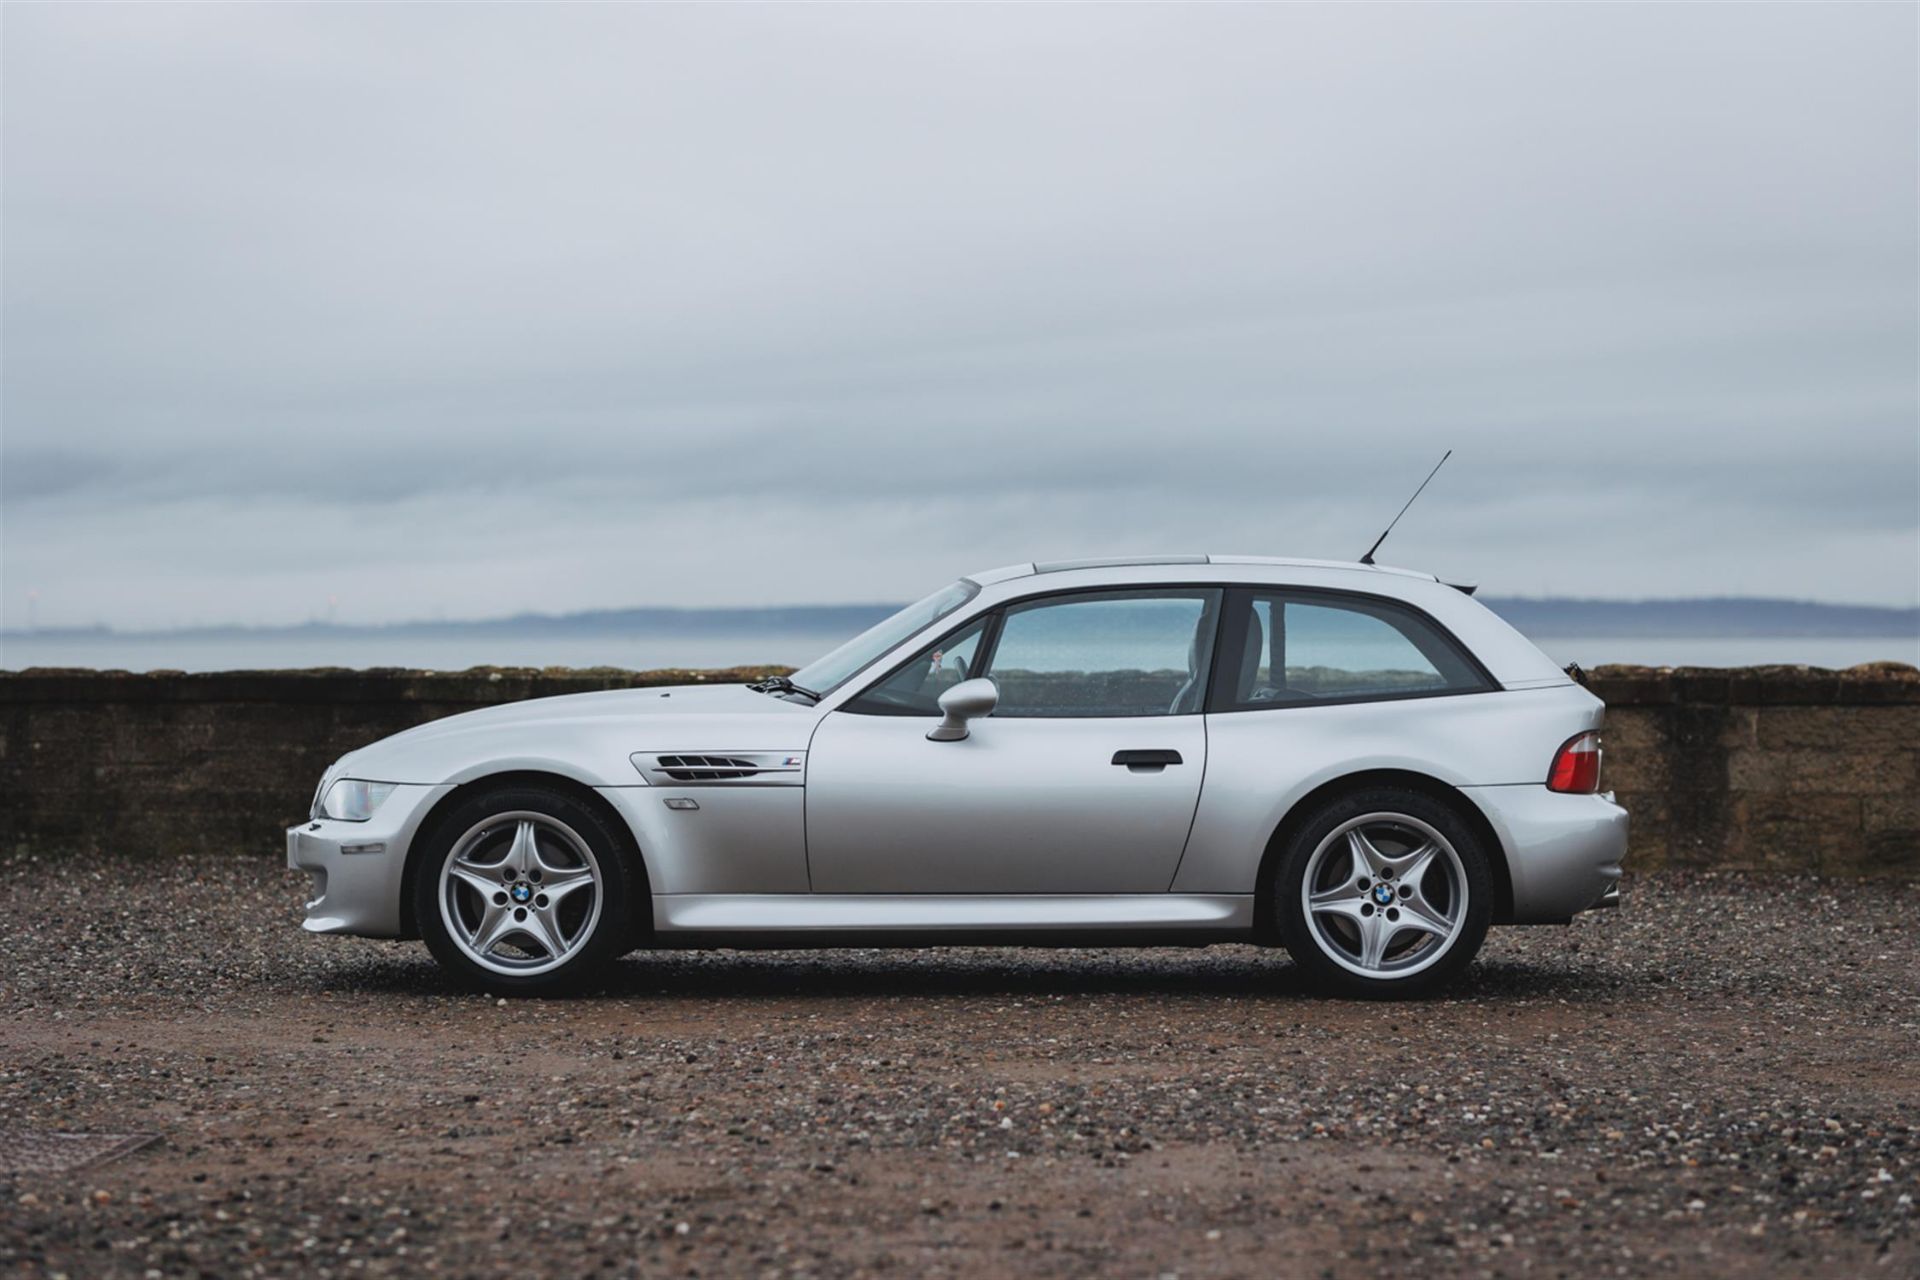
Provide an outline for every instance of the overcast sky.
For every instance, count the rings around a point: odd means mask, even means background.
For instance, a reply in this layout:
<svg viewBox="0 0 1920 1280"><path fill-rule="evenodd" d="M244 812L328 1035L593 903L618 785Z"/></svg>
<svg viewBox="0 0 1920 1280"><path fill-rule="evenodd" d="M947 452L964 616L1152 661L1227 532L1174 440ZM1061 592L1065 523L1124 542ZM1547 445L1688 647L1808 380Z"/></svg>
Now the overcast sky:
<svg viewBox="0 0 1920 1280"><path fill-rule="evenodd" d="M6 6L4 14L3 620L114 625L299 621L328 611L352 621L637 605L905 599L966 571L1018 560L1152 550L1357 557L1445 447L1458 452L1381 556L1512 593L1636 597L1741 593L1911 605L1920 594L1920 38L1914 6L940 7Z"/></svg>

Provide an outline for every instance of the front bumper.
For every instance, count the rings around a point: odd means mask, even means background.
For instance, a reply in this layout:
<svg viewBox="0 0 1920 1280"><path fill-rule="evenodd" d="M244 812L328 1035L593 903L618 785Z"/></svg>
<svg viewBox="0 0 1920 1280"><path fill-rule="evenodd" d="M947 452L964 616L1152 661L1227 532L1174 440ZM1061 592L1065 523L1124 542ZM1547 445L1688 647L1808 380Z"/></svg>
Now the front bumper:
<svg viewBox="0 0 1920 1280"><path fill-rule="evenodd" d="M1580 912L1617 906L1621 865L1627 850L1629 817L1626 810L1613 802L1612 794L1572 795L1549 791L1543 784L1464 788L1465 793L1476 802L1495 829L1506 854L1513 891L1513 924L1561 922Z"/></svg>
<svg viewBox="0 0 1920 1280"><path fill-rule="evenodd" d="M310 932L392 938L401 936L407 852L420 825L437 800L451 790L451 786L399 785L366 823L318 819L287 828L288 867L310 874L314 895L306 902L303 928Z"/></svg>

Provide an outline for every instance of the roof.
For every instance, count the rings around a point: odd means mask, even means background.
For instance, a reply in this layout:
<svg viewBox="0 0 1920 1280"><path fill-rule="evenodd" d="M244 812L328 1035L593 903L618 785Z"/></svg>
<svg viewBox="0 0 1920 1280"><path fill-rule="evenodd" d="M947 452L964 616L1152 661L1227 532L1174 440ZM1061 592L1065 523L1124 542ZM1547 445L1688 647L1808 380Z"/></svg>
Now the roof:
<svg viewBox="0 0 1920 1280"><path fill-rule="evenodd" d="M1034 575L1092 569L1139 566L1143 567L1177 565L1269 565L1279 567L1308 568L1397 575L1435 581L1435 575L1419 571L1380 565L1367 565L1356 562L1265 556L1226 555L1179 555L1175 554L1092 558L1022 563L968 575L970 580L982 586Z"/></svg>

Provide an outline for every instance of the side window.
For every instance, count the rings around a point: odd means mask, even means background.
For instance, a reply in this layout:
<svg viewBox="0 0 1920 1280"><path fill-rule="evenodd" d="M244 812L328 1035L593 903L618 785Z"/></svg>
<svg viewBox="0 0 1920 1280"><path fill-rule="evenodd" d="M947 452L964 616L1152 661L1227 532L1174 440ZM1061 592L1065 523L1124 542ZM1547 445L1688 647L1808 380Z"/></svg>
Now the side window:
<svg viewBox="0 0 1920 1280"><path fill-rule="evenodd" d="M1124 717L1198 713L1203 706L1220 592L1206 589L1171 589L1070 595L1009 607L986 671L1000 689L995 717Z"/></svg>
<svg viewBox="0 0 1920 1280"><path fill-rule="evenodd" d="M1222 677L1216 681L1214 709L1223 711L1306 704L1326 699L1350 700L1478 691L1486 687L1485 679L1453 641L1413 610L1382 601L1281 594L1236 593L1229 607Z"/></svg>
<svg viewBox="0 0 1920 1280"><path fill-rule="evenodd" d="M858 714L939 716L938 697L947 689L978 674L979 647L989 618L984 617L921 653L899 669L846 704L844 710Z"/></svg>

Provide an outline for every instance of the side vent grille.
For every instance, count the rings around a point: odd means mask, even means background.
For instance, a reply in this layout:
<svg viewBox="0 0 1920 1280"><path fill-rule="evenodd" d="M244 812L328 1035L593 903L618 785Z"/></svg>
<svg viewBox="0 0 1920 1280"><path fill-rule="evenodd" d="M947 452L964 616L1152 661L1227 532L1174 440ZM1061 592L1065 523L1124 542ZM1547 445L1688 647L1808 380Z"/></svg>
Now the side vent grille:
<svg viewBox="0 0 1920 1280"><path fill-rule="evenodd" d="M805 751L722 750L694 753L685 751L669 754L634 753L629 758L635 767L653 785L728 785L748 787L783 786L801 786L804 782Z"/></svg>
<svg viewBox="0 0 1920 1280"><path fill-rule="evenodd" d="M660 755L658 761L660 770L673 780L686 782L749 778L761 771L754 761L740 757L701 755Z"/></svg>

